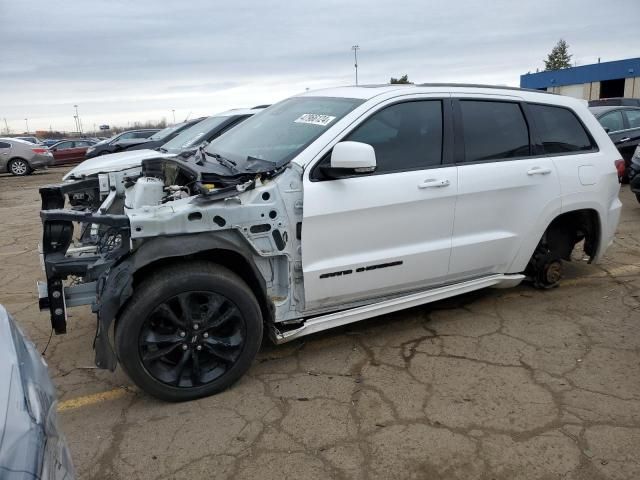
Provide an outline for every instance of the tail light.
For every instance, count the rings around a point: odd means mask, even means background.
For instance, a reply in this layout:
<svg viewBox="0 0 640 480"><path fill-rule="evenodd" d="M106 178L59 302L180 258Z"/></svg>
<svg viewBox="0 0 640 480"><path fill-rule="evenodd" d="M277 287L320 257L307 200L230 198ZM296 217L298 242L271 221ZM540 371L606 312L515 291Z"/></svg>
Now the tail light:
<svg viewBox="0 0 640 480"><path fill-rule="evenodd" d="M623 159L617 159L619 160L615 160L614 164L617 171L618 177L621 180L625 173L625 163Z"/></svg>
<svg viewBox="0 0 640 480"><path fill-rule="evenodd" d="M50 151L46 148L32 148L32 151L37 154L45 154L49 152Z"/></svg>

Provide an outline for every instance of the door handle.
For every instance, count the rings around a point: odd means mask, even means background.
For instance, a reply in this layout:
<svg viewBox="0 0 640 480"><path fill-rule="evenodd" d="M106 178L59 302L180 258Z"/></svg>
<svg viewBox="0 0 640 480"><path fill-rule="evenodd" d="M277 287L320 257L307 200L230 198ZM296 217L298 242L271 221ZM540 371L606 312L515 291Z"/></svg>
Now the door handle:
<svg viewBox="0 0 640 480"><path fill-rule="evenodd" d="M435 179L431 178L433 179L427 179L422 182L418 184L418 188L422 189L427 188L434 188L445 187L449 185L450 185L450 181L447 179L443 180L439 179Z"/></svg>
<svg viewBox="0 0 640 480"><path fill-rule="evenodd" d="M630 141L632 139L629 137L626 137L622 138L616 141L615 143L622 143Z"/></svg>
<svg viewBox="0 0 640 480"><path fill-rule="evenodd" d="M549 168L543 167L534 167L527 171L527 175L535 175L537 174L542 175L546 175L551 173L553 171Z"/></svg>

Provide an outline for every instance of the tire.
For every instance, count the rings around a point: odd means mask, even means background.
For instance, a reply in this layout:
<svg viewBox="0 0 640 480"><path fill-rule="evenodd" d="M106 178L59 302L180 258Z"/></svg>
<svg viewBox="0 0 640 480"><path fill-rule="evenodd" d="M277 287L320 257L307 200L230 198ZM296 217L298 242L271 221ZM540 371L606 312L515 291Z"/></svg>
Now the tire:
<svg viewBox="0 0 640 480"><path fill-rule="evenodd" d="M8 165L8 169L10 173L11 173L15 176L24 176L30 174L32 170L29 164L26 160L20 158L16 158L11 160Z"/></svg>
<svg viewBox="0 0 640 480"><path fill-rule="evenodd" d="M137 386L147 393L162 400L174 402L190 400L207 396L223 391L239 379L250 367L260 347L263 334L263 323L260 308L252 291L240 277L226 268L210 263L193 263L162 268L136 287L134 294L117 321L115 331L116 352L123 369Z"/></svg>
<svg viewBox="0 0 640 480"><path fill-rule="evenodd" d="M640 193L636 193L635 195L638 202L640 203Z"/></svg>

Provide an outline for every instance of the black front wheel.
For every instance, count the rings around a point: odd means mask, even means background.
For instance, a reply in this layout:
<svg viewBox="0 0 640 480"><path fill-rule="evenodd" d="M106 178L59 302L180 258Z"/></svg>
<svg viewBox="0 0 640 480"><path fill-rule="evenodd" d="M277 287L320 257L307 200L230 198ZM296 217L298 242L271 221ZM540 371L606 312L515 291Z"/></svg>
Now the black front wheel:
<svg viewBox="0 0 640 480"><path fill-rule="evenodd" d="M117 321L115 335L116 350L121 365L136 385L149 394L166 401L185 401L218 393L237 381L249 368L262 343L263 325L260 309L253 293L241 278L226 268L208 263L195 263L159 270L137 287L131 300Z"/></svg>

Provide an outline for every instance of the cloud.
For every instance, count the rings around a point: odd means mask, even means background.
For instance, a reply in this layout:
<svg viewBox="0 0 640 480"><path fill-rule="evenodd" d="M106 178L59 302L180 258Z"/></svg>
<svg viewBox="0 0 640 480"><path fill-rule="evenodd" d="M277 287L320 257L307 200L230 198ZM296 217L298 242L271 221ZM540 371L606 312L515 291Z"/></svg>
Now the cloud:
<svg viewBox="0 0 640 480"><path fill-rule="evenodd" d="M196 0L186 2L69 0L62 2L0 0L0 45L4 45L0 69L0 117L6 117L14 131L22 130L27 116L31 128L73 128L73 105L78 103L85 126L94 123L120 124L170 116L172 108L186 116L191 111L201 116L228 108L273 102L305 89L353 83L352 44L360 44L359 76L362 83L379 83L406 73L412 81L455 81L518 85L520 74L535 70L560 36L568 41L575 60L581 64L637 56L640 34L636 26L640 5L636 0L619 0L614 9L609 3L593 0L479 1L401 1L391 2L327 0L272 1L242 0L225 3Z"/></svg>

